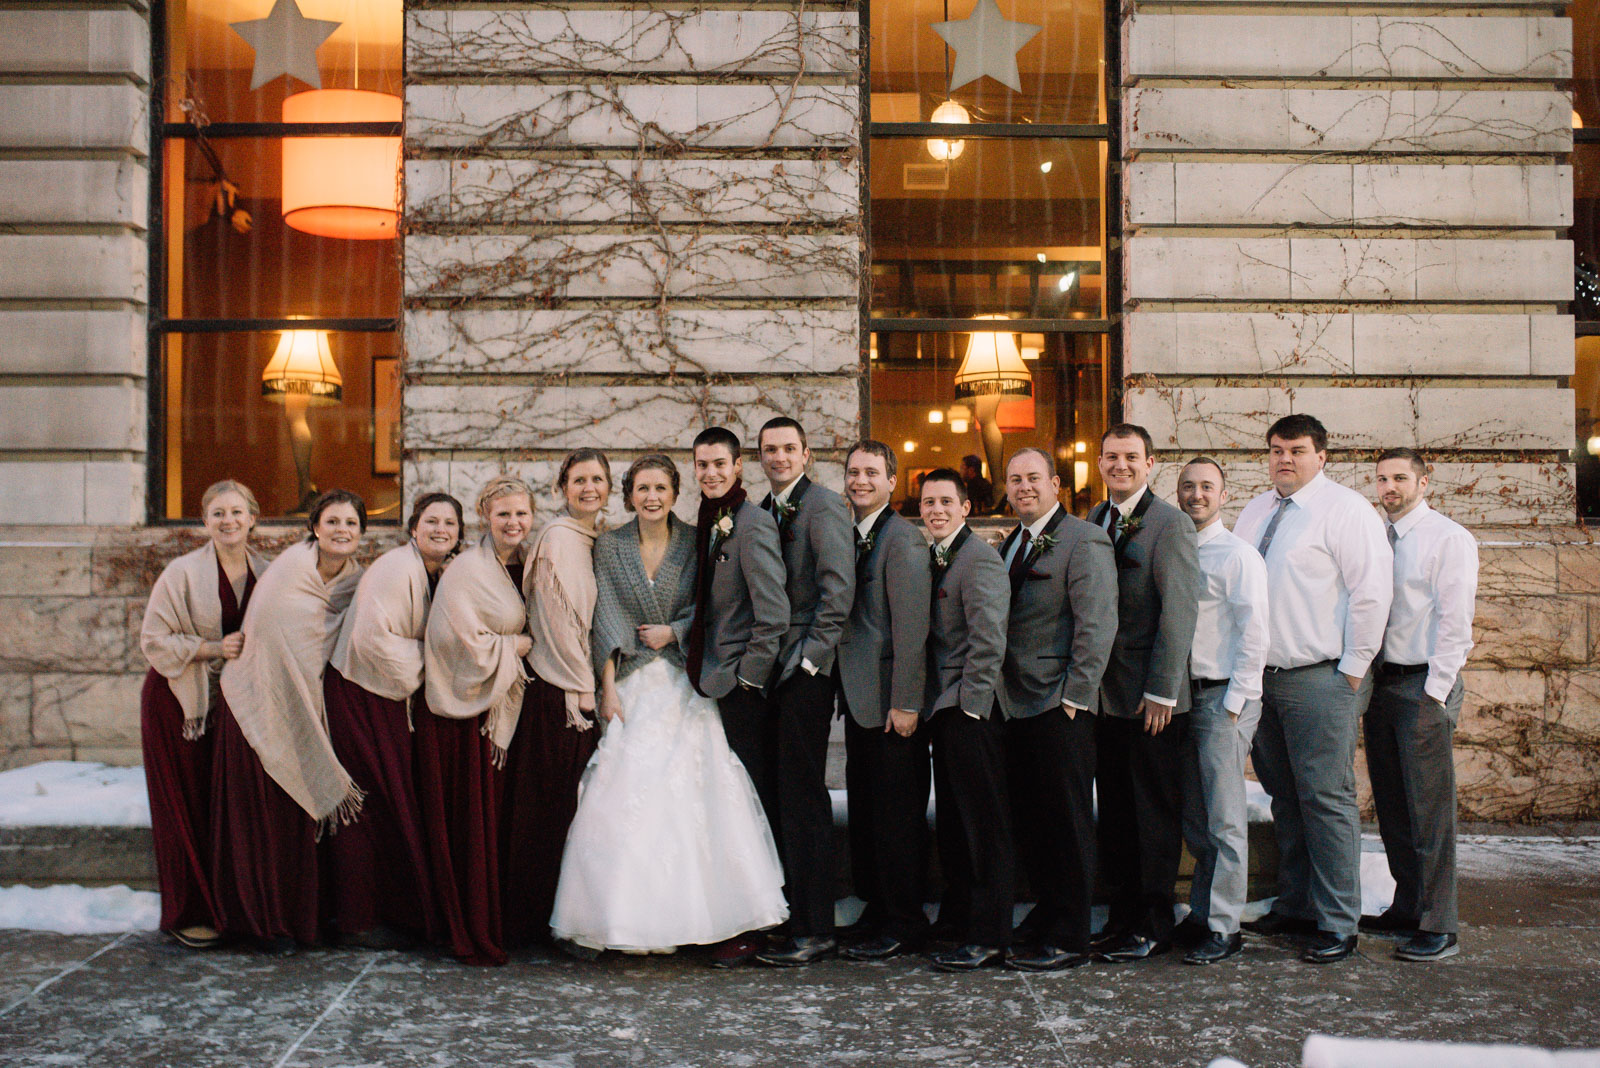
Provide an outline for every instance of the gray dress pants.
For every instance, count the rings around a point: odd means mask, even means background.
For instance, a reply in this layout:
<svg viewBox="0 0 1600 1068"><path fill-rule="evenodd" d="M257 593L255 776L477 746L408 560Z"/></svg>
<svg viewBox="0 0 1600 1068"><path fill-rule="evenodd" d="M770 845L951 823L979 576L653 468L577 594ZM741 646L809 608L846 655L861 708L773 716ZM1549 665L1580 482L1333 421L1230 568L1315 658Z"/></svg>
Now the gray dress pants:
<svg viewBox="0 0 1600 1068"><path fill-rule="evenodd" d="M1378 672L1371 701L1363 720L1366 754L1380 831L1397 889L1392 906L1401 915L1415 918L1419 929L1446 934L1458 932L1455 849L1456 827L1456 788L1452 746L1464 693L1459 677L1443 707L1424 693L1427 672L1398 676Z"/></svg>
<svg viewBox="0 0 1600 1068"><path fill-rule="evenodd" d="M1280 854L1278 896L1273 911L1291 917L1314 921L1318 929L1344 938L1356 933L1360 914L1360 831L1354 764L1359 719L1371 691L1371 673L1354 692L1333 661L1293 669L1267 670L1263 680L1263 712L1252 750L1255 772L1272 799L1272 809Z"/></svg>
<svg viewBox="0 0 1600 1068"><path fill-rule="evenodd" d="M1246 701L1236 724L1222 705L1228 689L1224 683L1195 691L1183 763L1183 835L1195 861L1189 901L1192 916L1212 931L1229 936L1238 931L1248 888L1248 821L1244 772L1261 714L1260 700Z"/></svg>

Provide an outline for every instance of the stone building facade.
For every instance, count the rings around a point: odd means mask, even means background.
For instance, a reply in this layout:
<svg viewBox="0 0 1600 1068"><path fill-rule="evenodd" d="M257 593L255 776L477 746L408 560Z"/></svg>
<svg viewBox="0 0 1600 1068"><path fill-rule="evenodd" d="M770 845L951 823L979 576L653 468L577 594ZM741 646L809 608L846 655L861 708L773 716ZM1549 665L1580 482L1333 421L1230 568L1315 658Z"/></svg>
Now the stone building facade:
<svg viewBox="0 0 1600 1068"><path fill-rule="evenodd" d="M1196 0L1110 8L1107 109L1118 198L1108 209L1114 356L1123 414L1156 434L1168 494L1178 458L1203 450L1228 461L1240 500L1261 486L1260 435L1278 414L1312 411L1331 427L1333 476L1364 487L1376 447L1415 444L1436 456L1435 503L1478 534L1483 562L1477 631L1457 749L1464 817L1521 820L1595 817L1600 811L1600 551L1574 519L1573 278L1572 27L1559 4L1394 2L1376 9L1312 0L1261 7ZM867 5L839 0L706 0L694 4L427 2L405 4L402 494L445 488L468 500L488 473L506 468L543 483L569 447L599 443L620 460L662 447L683 458L696 427L718 421L750 434L771 414L793 414L808 427L822 480L837 483L842 449L868 426L867 55ZM197 530L154 521L148 441L162 398L148 391L151 219L152 24L161 6L50 0L0 12L0 620L0 762L58 758L137 762L142 595L165 560L197 542ZM295 537L292 523L264 527L267 546Z"/></svg>

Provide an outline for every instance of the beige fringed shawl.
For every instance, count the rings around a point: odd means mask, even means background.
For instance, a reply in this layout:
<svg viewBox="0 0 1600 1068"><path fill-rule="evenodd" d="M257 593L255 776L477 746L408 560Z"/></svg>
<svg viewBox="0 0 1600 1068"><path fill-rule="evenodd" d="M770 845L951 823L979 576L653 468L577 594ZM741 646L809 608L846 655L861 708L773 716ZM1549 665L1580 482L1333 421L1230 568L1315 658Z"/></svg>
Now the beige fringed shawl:
<svg viewBox="0 0 1600 1068"><path fill-rule="evenodd" d="M334 646L330 664L349 681L378 696L404 702L421 687L423 678L423 643L429 603L428 575L421 555L414 542L410 541L381 555L363 574Z"/></svg>
<svg viewBox="0 0 1600 1068"><path fill-rule="evenodd" d="M564 514L558 514L538 532L530 552L533 593L527 603L529 630L534 642L529 661L534 675L565 692L566 724L580 731L591 729L593 724L579 708L580 696L593 696L596 686L590 651L590 630L598 589L593 568L593 548L598 532Z"/></svg>
<svg viewBox="0 0 1600 1068"><path fill-rule="evenodd" d="M446 718L467 719L488 712L482 731L493 741L497 763L501 763L517 725L527 676L523 661L516 653L516 638L525 632L527 611L524 598L530 585L530 568L524 570L523 593L514 585L505 565L496 558L492 537L486 534L476 547L463 551L447 568L439 582L427 620L424 653L425 692L429 711Z"/></svg>
<svg viewBox="0 0 1600 1068"><path fill-rule="evenodd" d="M193 741L205 733L210 707L212 681L225 661L197 659L202 643L222 640L221 599L218 558L214 543L207 541L204 545L171 561L159 576L151 591L140 633L140 646L149 663L164 677L184 713L183 737ZM249 570L260 577L267 565L262 556L248 552Z"/></svg>
<svg viewBox="0 0 1600 1068"><path fill-rule="evenodd" d="M360 810L364 795L335 755L328 736L321 677L363 569L353 559L327 584L317 571L318 551L315 543L301 542L282 552L259 580L243 620L244 647L241 656L226 663L220 685L238 726L270 777L318 823L319 832L353 821Z"/></svg>

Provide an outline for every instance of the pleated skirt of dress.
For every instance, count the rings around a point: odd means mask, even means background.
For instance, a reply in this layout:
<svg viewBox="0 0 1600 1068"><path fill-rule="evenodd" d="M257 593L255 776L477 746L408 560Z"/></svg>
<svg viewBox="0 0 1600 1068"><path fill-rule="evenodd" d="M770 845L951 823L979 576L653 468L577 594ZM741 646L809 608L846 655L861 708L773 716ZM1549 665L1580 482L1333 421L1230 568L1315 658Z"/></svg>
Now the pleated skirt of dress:
<svg viewBox="0 0 1600 1068"><path fill-rule="evenodd" d="M172 931L194 926L219 927L211 877L212 834L211 793L215 728L193 741L183 738L184 714L165 677L153 668L147 673L141 694L141 745L151 816L153 847L161 896L160 929Z"/></svg>
<svg viewBox="0 0 1600 1068"><path fill-rule="evenodd" d="M366 795L359 820L323 837L323 875L331 918L342 935L353 935L384 926L432 941L435 910L422 817L415 781L412 731L407 719L406 702L381 697L346 679L331 665L325 669L323 685L329 735L336 756Z"/></svg>
<svg viewBox="0 0 1600 1068"><path fill-rule="evenodd" d="M520 718L509 748L503 773L500 828L502 904L507 945L516 946L546 939L567 835L577 807L579 785L583 772L598 743L600 731L595 727L580 731L566 724L565 692L535 676L527 685Z"/></svg>
<svg viewBox="0 0 1600 1068"><path fill-rule="evenodd" d="M492 763L492 743L482 734L483 716L458 720L432 715L419 693L413 701L413 752L416 790L432 888L433 930L462 963L499 966L507 961L502 925L498 846L499 772Z"/></svg>
<svg viewBox="0 0 1600 1068"><path fill-rule="evenodd" d="M212 878L220 930L230 935L264 941L288 937L308 946L319 940L321 915L318 847L314 820L272 779L242 733L227 702L219 696L213 706L215 742L212 784L213 841Z"/></svg>

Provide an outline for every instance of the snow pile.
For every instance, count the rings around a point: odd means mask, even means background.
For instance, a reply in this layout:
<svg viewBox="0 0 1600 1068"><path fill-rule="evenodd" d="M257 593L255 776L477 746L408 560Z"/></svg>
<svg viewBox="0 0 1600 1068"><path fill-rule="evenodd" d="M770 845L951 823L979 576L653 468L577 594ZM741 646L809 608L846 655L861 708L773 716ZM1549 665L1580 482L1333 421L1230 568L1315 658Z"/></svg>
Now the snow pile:
<svg viewBox="0 0 1600 1068"><path fill-rule="evenodd" d="M50 761L0 772L0 826L86 826L149 827L151 822L143 768L137 767L115 767L89 762Z"/></svg>
<svg viewBox="0 0 1600 1068"><path fill-rule="evenodd" d="M1340 1038L1317 1034L1308 1038L1303 1049L1302 1064L1305 1068L1558 1068L1600 1068L1600 1051L1579 1051L1552 1052L1532 1047Z"/></svg>
<svg viewBox="0 0 1600 1068"><path fill-rule="evenodd" d="M65 934L94 934L157 930L159 925L160 899L159 893L133 890L123 885L93 888L71 885L40 888L22 886L0 887L0 929L50 931Z"/></svg>

